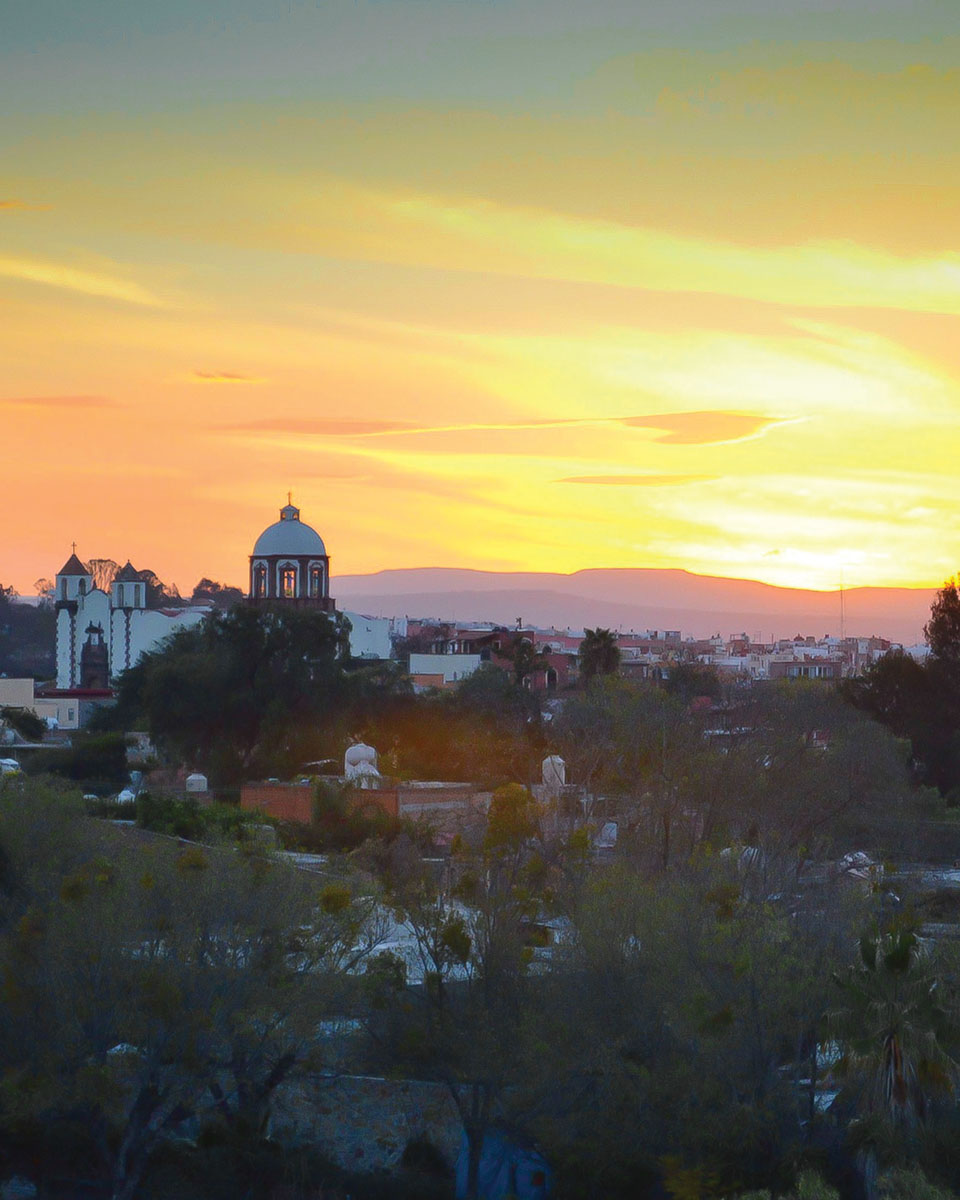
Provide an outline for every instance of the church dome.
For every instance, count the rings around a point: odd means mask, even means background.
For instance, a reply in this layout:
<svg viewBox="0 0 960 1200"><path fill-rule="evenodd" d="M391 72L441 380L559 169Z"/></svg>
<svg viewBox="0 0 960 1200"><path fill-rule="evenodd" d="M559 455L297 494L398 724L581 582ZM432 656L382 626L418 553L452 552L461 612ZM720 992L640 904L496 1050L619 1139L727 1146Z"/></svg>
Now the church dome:
<svg viewBox="0 0 960 1200"><path fill-rule="evenodd" d="M280 510L280 520L263 531L256 541L253 551L253 557L281 556L300 557L325 557L326 553L323 541L314 529L300 520L300 510L289 503Z"/></svg>

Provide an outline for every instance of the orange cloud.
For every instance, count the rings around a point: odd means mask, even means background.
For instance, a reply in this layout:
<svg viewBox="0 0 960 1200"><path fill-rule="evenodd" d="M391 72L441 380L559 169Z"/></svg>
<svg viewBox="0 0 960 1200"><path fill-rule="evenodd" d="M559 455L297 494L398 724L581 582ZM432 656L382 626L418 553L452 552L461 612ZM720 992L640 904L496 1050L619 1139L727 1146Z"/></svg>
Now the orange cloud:
<svg viewBox="0 0 960 1200"><path fill-rule="evenodd" d="M721 410L654 414L628 417L595 417L556 419L547 418L490 423L469 423L429 426L399 421L327 418L316 419L272 418L227 427L236 432L271 432L285 434L303 434L330 437L369 437L391 435L413 435L531 430L584 426L623 425L633 428L649 428L658 432L653 440L668 444L701 445L742 440L755 436L770 427L790 419Z"/></svg>
<svg viewBox="0 0 960 1200"><path fill-rule="evenodd" d="M193 378L204 382L227 383L254 383L263 382L260 378L239 373L224 371L206 371L197 369L193 373Z"/></svg>
<svg viewBox="0 0 960 1200"><path fill-rule="evenodd" d="M404 422L352 419L324 418L319 419L271 418L228 427L235 432L273 432L287 434L302 434L331 437L348 436L370 436L375 434L417 432L426 432L424 428Z"/></svg>
<svg viewBox="0 0 960 1200"><path fill-rule="evenodd" d="M659 431L654 440L667 444L700 445L743 440L758 435L771 426L783 422L785 418L770 418L754 414L725 411L700 411L621 418L621 423L632 428L649 428Z"/></svg>
<svg viewBox="0 0 960 1200"><path fill-rule="evenodd" d="M10 198L8 199L0 199L0 211L48 211L53 207L48 204L39 204L33 203L17 198Z"/></svg>
<svg viewBox="0 0 960 1200"><path fill-rule="evenodd" d="M58 408L99 408L116 407L116 402L106 397L94 395L56 395L54 396L19 397L0 399L0 403L4 406Z"/></svg>
<svg viewBox="0 0 960 1200"><path fill-rule="evenodd" d="M554 482L574 484L589 484L607 486L631 486L652 487L675 486L716 479L716 476L694 474L686 475L679 474L673 475L661 474L659 475L593 475L569 477L557 480Z"/></svg>

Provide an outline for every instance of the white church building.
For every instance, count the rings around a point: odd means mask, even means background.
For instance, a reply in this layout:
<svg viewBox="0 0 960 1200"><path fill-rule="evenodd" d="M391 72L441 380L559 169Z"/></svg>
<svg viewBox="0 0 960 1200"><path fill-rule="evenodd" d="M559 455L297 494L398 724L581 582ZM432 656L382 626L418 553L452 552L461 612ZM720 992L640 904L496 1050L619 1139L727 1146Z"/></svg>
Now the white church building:
<svg viewBox="0 0 960 1200"><path fill-rule="evenodd" d="M94 586L93 575L77 555L75 550L56 576L56 642L57 690L107 689L110 682L171 633L199 624L211 610L206 604L178 608L147 608L147 586L129 561L118 572L107 592ZM300 520L300 510L288 502L280 511L280 518L258 537L249 560L250 582L247 604L312 608L333 614L337 610L329 592L329 558L319 533ZM350 656L371 660L390 658L393 632L398 632L392 619L347 612L343 614L350 623Z"/></svg>
<svg viewBox="0 0 960 1200"><path fill-rule="evenodd" d="M198 624L210 610L208 606L190 606L183 608L147 608L145 584L129 561L117 574L108 593L93 585L93 576L74 551L56 576L56 657L58 689L106 689L113 678L137 662L142 655L174 631Z"/></svg>

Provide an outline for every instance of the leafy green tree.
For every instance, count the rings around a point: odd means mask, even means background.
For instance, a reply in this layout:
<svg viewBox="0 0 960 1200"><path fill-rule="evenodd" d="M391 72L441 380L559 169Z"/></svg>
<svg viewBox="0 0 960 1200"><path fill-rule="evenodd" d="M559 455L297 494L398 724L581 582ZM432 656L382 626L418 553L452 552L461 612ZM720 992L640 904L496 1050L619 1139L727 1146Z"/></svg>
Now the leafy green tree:
<svg viewBox="0 0 960 1200"><path fill-rule="evenodd" d="M56 617L52 606L20 603L14 587L0 585L0 673L13 677L32 677L39 680L50 679L55 673L54 650Z"/></svg>
<svg viewBox="0 0 960 1200"><path fill-rule="evenodd" d="M950 682L950 669L938 660L937 664L921 664L902 651L892 651L881 658L860 677L844 681L842 693L852 704L868 713L898 736L910 738L914 773L923 781L937 787L946 795L960 780L960 723L956 697Z"/></svg>
<svg viewBox="0 0 960 1200"><path fill-rule="evenodd" d="M253 776L287 773L319 753L324 722L330 721L344 692L343 664L347 653L346 633L339 617L308 611L239 606L226 613L214 612L196 627L174 633L159 649L149 652L120 679L117 711L106 718L130 727L143 718L156 745L170 757L204 770L221 786Z"/></svg>
<svg viewBox="0 0 960 1200"><path fill-rule="evenodd" d="M683 868L651 879L622 863L592 877L573 917L573 930L541 982L546 1010L539 1019L540 1055L530 1058L522 1087L531 1125L558 1169L563 1195L593 1200L656 1194L655 1181L687 1182L686 1195L733 1195L755 1186L785 1192L806 1141L816 1077L803 1086L831 996L831 972L845 964L852 930L863 915L859 898L834 886L805 902L779 900L777 889L791 886L787 871L777 876L755 858L701 853Z"/></svg>
<svg viewBox="0 0 960 1200"><path fill-rule="evenodd" d="M0 723L5 723L25 740L35 742L41 741L47 730L46 723L31 710L11 707L2 707L0 711Z"/></svg>
<svg viewBox="0 0 960 1200"><path fill-rule="evenodd" d="M390 1063L444 1084L460 1116L468 1148L467 1198L478 1197L479 1165L484 1136L504 1104L509 1088L521 1080L528 1023L537 1007L537 989L529 971L532 955L525 938L526 926L540 908L528 842L535 829L536 808L532 796L518 785L509 785L496 792L486 834L481 847L460 846L446 887L423 875L401 882L393 901L414 935L417 954L411 986L404 987L396 975L384 970L374 976L379 983L369 1021L377 1044Z"/></svg>
<svg viewBox="0 0 960 1200"><path fill-rule="evenodd" d="M86 730L74 734L68 746L50 746L34 752L25 765L30 775L49 774L83 784L86 790L101 793L119 790L128 779L129 771L124 737L121 733Z"/></svg>
<svg viewBox="0 0 960 1200"><path fill-rule="evenodd" d="M578 658L580 675L584 682L589 683L595 676L613 674L618 670L620 663L620 653L616 634L611 630L598 627L594 629L585 629L585 635L579 649Z"/></svg>
<svg viewBox="0 0 960 1200"><path fill-rule="evenodd" d="M938 592L932 604L930 618L923 630L934 659L960 673L960 594L956 578L950 578Z"/></svg>
<svg viewBox="0 0 960 1200"><path fill-rule="evenodd" d="M715 666L693 662L679 662L670 666L664 687L667 692L678 697L687 704L699 697L708 697L713 700L719 700L723 691L720 679Z"/></svg>
<svg viewBox="0 0 960 1200"><path fill-rule="evenodd" d="M343 983L380 938L375 896L348 886L317 888L313 878L263 856L160 843L131 844L114 829L86 818L74 805L28 783L20 796L0 798L0 840L7 869L0 887L0 1128L15 1145L26 1129L71 1124L82 1131L115 1200L136 1196L148 1161L162 1142L190 1122L215 1118L250 1143L262 1135L275 1089L305 1064L330 1065L324 1019L344 1011Z"/></svg>
<svg viewBox="0 0 960 1200"><path fill-rule="evenodd" d="M240 588L224 584L204 577L197 584L194 588L191 597L192 603L208 603L222 611L226 611L243 601L244 595Z"/></svg>

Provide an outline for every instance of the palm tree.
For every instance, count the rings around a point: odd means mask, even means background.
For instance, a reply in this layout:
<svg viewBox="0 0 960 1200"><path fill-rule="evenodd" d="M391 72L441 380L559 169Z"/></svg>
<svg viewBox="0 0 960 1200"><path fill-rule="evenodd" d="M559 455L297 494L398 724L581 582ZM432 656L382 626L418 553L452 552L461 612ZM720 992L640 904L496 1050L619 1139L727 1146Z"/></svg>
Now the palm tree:
<svg viewBox="0 0 960 1200"><path fill-rule="evenodd" d="M863 1116L874 1116L893 1128L914 1128L925 1119L928 1100L933 1092L952 1093L958 1071L957 1052L960 1035L960 1010L951 988L939 977L928 948L911 930L901 929L879 935L865 936L860 943L860 962L835 979L844 993L844 1005L831 1015L831 1024L843 1054L836 1072L859 1082Z"/></svg>
<svg viewBox="0 0 960 1200"><path fill-rule="evenodd" d="M580 674L585 683L598 675L615 673L620 664L620 653L617 641L617 635L611 630L598 627L594 629L585 629L585 635L579 650L579 664Z"/></svg>

